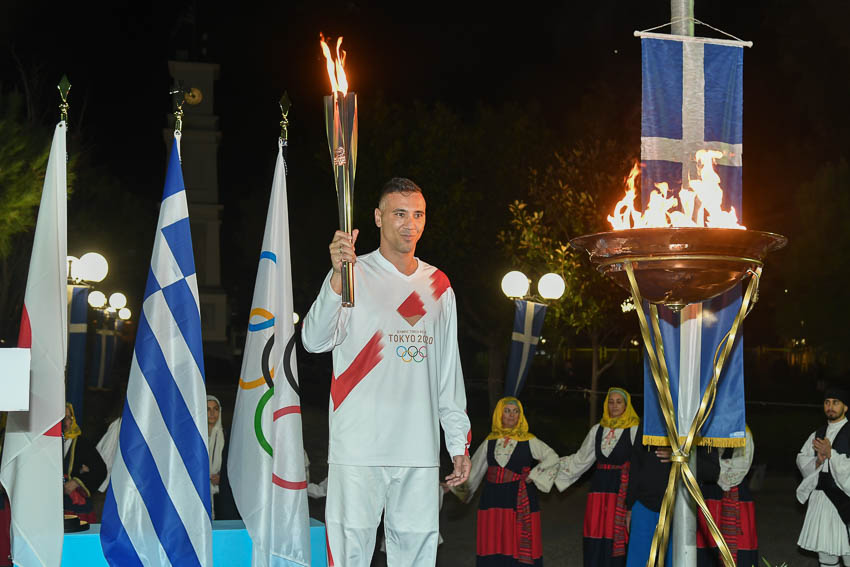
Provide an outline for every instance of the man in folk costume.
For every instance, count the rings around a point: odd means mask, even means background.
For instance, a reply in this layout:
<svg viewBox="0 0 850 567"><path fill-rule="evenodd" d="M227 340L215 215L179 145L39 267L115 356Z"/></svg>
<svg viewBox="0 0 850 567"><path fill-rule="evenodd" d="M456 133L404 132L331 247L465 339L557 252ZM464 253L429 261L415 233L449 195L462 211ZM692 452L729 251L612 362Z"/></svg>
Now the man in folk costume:
<svg viewBox="0 0 850 567"><path fill-rule="evenodd" d="M850 566L850 540L847 535L850 522L850 452L850 428L846 427L847 423L846 413L850 399L846 390L839 388L826 389L823 404L827 422L809 436L797 456L797 465L804 478L795 492L800 503L809 502L802 529L797 543L801 548L818 553L820 566L839 565L839 557L845 566Z"/></svg>
<svg viewBox="0 0 850 567"><path fill-rule="evenodd" d="M628 488L632 450L640 421L632 405L629 393L621 388L610 388L604 401L602 421L591 428L578 451L574 454L561 458L555 484L561 492L574 483L596 463L587 500L583 531L583 557L585 567L612 567L625 565L628 534L626 527L626 497Z"/></svg>
<svg viewBox="0 0 850 567"><path fill-rule="evenodd" d="M376 530L383 512L387 547L387 562L390 567L435 565L438 541L439 429L443 428L447 450L455 468L445 481L452 487L467 480L470 464L468 449L470 430L457 338L455 295L445 274L413 255L425 225L425 200L419 187L409 179L393 178L384 186L373 218L380 231L380 249L358 257L353 248L358 232L336 232L329 247L332 267L306 317L302 331L303 346L310 352L332 352L333 368L329 405L329 470L325 516L330 556L337 567L368 567L375 546ZM354 263L355 308L341 307L342 262Z"/></svg>
<svg viewBox="0 0 850 567"><path fill-rule="evenodd" d="M493 414L491 432L474 453L466 494L460 495L467 503L484 479L484 486L477 516L477 567L497 566L543 565L540 514L536 488L549 493L558 469L558 455L547 445L531 434L520 400L506 396L498 402Z"/></svg>
<svg viewBox="0 0 850 567"><path fill-rule="evenodd" d="M103 481L106 475L106 465L93 444L83 437L81 430L76 421L72 405L67 402L65 417L63 421L64 487L63 506L66 514L76 515L82 520L92 523L98 522L93 510L91 495Z"/></svg>
<svg viewBox="0 0 850 567"><path fill-rule="evenodd" d="M711 447L698 447L698 457L697 478L706 503L736 562L740 567L748 567L759 564L757 535L755 520L755 510L747 476L752 464L754 452L754 444L751 430L746 427L746 445L742 447L716 449ZM715 542L709 531L703 515L698 513L697 552L697 567L711 567L723 565Z"/></svg>

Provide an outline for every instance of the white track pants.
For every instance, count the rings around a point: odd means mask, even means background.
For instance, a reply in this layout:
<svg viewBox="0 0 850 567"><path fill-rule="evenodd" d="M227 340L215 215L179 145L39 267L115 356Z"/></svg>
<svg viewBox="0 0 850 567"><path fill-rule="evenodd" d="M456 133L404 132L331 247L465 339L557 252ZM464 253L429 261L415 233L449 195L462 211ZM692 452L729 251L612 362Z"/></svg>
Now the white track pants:
<svg viewBox="0 0 850 567"><path fill-rule="evenodd" d="M381 467L353 466L329 464L328 487L325 518L328 541L334 567L369 567L376 542L376 531L384 511L384 521L388 567L423 567L435 565L438 542L439 500L435 487L439 485L439 467Z"/></svg>

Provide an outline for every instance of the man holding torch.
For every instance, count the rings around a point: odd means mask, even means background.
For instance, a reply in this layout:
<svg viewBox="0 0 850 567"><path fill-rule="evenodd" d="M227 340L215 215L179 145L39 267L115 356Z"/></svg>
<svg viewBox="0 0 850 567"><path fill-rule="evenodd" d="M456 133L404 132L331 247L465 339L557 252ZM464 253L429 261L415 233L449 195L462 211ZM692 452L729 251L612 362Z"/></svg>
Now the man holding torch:
<svg viewBox="0 0 850 567"><path fill-rule="evenodd" d="M368 567L383 511L389 567L435 565L438 539L439 428L441 424L455 470L444 479L449 486L457 486L467 480L470 469L468 450L471 428L465 412L466 401L458 348L455 297L446 275L413 255L424 228L426 203L419 186L405 178L393 178L384 186L374 216L380 235L379 250L357 257L354 245L358 232L336 232L329 247L332 267L305 319L301 336L308 352L332 352L333 368L329 409L329 470L326 517L329 551L336 567ZM353 264L356 285L354 307L342 307L343 262Z"/></svg>

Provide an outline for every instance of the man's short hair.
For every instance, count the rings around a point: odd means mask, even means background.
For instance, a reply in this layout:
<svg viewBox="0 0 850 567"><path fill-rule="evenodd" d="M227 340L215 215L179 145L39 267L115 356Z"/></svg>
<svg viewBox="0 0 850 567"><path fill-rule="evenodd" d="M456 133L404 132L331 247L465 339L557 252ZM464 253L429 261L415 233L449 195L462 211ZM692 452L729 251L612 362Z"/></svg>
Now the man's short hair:
<svg viewBox="0 0 850 567"><path fill-rule="evenodd" d="M405 194L414 193L423 193L420 187L410 179L401 177L394 177L385 183L381 191L378 202L378 208L386 195L393 193L401 193Z"/></svg>

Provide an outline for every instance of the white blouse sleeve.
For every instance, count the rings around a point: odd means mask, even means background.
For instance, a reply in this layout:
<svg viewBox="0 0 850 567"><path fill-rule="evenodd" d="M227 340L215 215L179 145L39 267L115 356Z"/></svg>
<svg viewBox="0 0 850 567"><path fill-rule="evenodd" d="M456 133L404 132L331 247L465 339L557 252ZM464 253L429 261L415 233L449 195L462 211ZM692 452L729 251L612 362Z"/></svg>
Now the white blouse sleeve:
<svg viewBox="0 0 850 567"><path fill-rule="evenodd" d="M554 482L559 491L563 491L572 484L596 462L595 445L595 441L596 433L600 425L596 424L590 430L579 449L575 454L560 458L558 472Z"/></svg>
<svg viewBox="0 0 850 567"><path fill-rule="evenodd" d="M529 440L529 447L533 458L539 462L530 472L528 480L534 482L538 489L548 493L551 489L554 480L559 470L559 458L556 452L543 442L537 438L533 438Z"/></svg>
<svg viewBox="0 0 850 567"><path fill-rule="evenodd" d="M720 472L717 484L720 486L723 491L727 491L741 483L751 468L754 454L754 443L752 437L748 430L745 437L746 442L744 447L735 448L731 458L727 459L720 458Z"/></svg>
<svg viewBox="0 0 850 567"><path fill-rule="evenodd" d="M804 478L809 476L818 469L815 452L812 446L816 432L813 432L807 439L796 458L796 464L801 473Z"/></svg>

